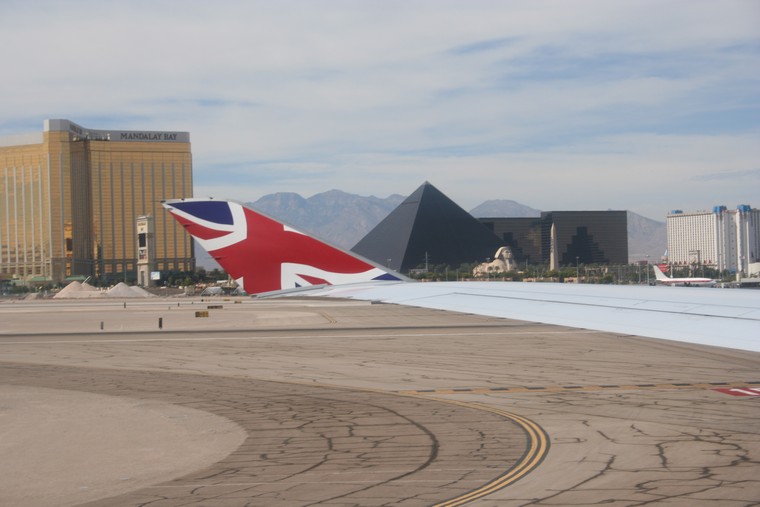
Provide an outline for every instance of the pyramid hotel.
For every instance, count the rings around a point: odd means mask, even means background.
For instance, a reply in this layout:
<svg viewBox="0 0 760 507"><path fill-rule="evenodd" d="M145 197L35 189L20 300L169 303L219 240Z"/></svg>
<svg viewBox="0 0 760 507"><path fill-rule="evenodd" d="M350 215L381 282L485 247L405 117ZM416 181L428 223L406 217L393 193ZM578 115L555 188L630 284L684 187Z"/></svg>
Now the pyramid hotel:
<svg viewBox="0 0 760 507"><path fill-rule="evenodd" d="M160 201L169 198L192 197L192 159L189 132L97 130L87 128L64 119L45 120L42 132L0 138L0 278L16 277L28 283L62 283L68 278L92 276L115 280L135 278L137 250L136 217L153 216L155 269L161 271L195 269L192 240L178 224L163 212Z"/></svg>

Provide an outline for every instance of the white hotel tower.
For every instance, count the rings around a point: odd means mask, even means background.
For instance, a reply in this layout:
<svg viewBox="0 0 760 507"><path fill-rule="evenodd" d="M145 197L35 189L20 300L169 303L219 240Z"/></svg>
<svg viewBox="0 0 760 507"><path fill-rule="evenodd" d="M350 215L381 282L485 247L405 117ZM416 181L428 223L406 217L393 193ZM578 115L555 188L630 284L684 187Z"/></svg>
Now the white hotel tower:
<svg viewBox="0 0 760 507"><path fill-rule="evenodd" d="M738 273L737 277L750 275L750 264L760 262L760 209L751 209L749 205L740 205L734 210L728 210L726 206L715 206L711 212L704 211L687 213L675 209L667 217L667 229L668 263L674 265L702 265Z"/></svg>

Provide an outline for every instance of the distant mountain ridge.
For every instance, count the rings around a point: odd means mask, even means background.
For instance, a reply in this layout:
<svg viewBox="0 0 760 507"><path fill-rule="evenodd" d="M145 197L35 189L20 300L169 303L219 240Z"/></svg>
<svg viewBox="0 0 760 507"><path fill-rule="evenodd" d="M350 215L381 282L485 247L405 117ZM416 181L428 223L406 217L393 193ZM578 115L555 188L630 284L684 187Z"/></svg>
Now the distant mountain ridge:
<svg viewBox="0 0 760 507"><path fill-rule="evenodd" d="M647 260L651 263L660 263L667 248L667 236L666 223L657 221L637 214L628 210L628 220L629 262L633 262Z"/></svg>
<svg viewBox="0 0 760 507"><path fill-rule="evenodd" d="M363 197L337 190L331 190L306 198L294 193L277 193L267 195L254 202L247 203L251 208L278 219L342 248L350 249L376 225L403 201L406 197L395 194L385 198L378 198L374 196Z"/></svg>
<svg viewBox="0 0 760 507"><path fill-rule="evenodd" d="M245 203L250 207L337 246L349 250L403 201L407 197L396 194L383 198L351 194L338 190L331 190L305 198L296 193L285 192L266 195L254 202ZM628 224L629 262L648 259L653 263L659 261L667 246L665 224L628 211ZM516 217L539 217L541 211L511 200L488 200L472 209L469 213L477 218ZM210 269L220 267L211 257L196 244L197 265Z"/></svg>
<svg viewBox="0 0 760 507"><path fill-rule="evenodd" d="M472 209L469 213L476 218L507 218L530 217L540 217L541 210L535 209L512 200L488 200Z"/></svg>

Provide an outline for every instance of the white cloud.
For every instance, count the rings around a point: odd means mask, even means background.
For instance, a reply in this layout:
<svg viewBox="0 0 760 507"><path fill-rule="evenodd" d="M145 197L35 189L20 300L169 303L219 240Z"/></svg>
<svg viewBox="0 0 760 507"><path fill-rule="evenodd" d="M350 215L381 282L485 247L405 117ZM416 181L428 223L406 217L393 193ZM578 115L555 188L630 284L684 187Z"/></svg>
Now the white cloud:
<svg viewBox="0 0 760 507"><path fill-rule="evenodd" d="M708 175L749 171L757 167L760 96L760 4L753 1L487 1L295 2L201 1L61 2L0 2L0 30L8 43L0 45L0 58L10 71L0 81L0 134L13 134L48 117L65 117L91 128L190 130L198 192L248 201L273 191L295 191L306 195L334 188L364 194L408 193L428 179L466 208L491 198L510 198L540 208L630 208L644 214L702 203L748 201L747 185L731 186L731 179L709 179ZM662 191L652 181L668 182Z"/></svg>

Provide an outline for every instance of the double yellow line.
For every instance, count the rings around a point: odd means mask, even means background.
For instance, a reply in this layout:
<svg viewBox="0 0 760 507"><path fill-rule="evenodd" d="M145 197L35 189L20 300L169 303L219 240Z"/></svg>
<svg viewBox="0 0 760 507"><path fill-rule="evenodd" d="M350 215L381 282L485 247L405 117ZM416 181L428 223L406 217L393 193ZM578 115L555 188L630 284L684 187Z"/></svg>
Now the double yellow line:
<svg viewBox="0 0 760 507"><path fill-rule="evenodd" d="M515 465L496 478L477 488L457 497L435 504L431 507L453 507L460 506L500 490L516 482L539 466L548 453L550 445L547 433L536 423L526 418L495 407L482 404L442 398L430 395L441 393L412 391L387 391L379 389L365 388L358 389L344 386L319 383L311 383L304 381L276 381L266 380L272 382L278 382L287 384L315 386L350 391L361 391L415 398L423 398L428 400L460 406L465 408L493 413L513 422L524 431L528 442L528 446L524 454ZM457 391L450 394L463 394Z"/></svg>
<svg viewBox="0 0 760 507"><path fill-rule="evenodd" d="M493 407L476 403L471 403L454 400L448 400L421 395L415 395L405 394L409 396L418 396L464 407L494 413L514 422L525 432L529 445L521 459L511 468L498 477L478 488L467 493L440 503L434 504L433 507L451 507L460 506L495 492L514 483L535 469L547 455L550 447L548 435L538 424L524 417Z"/></svg>

